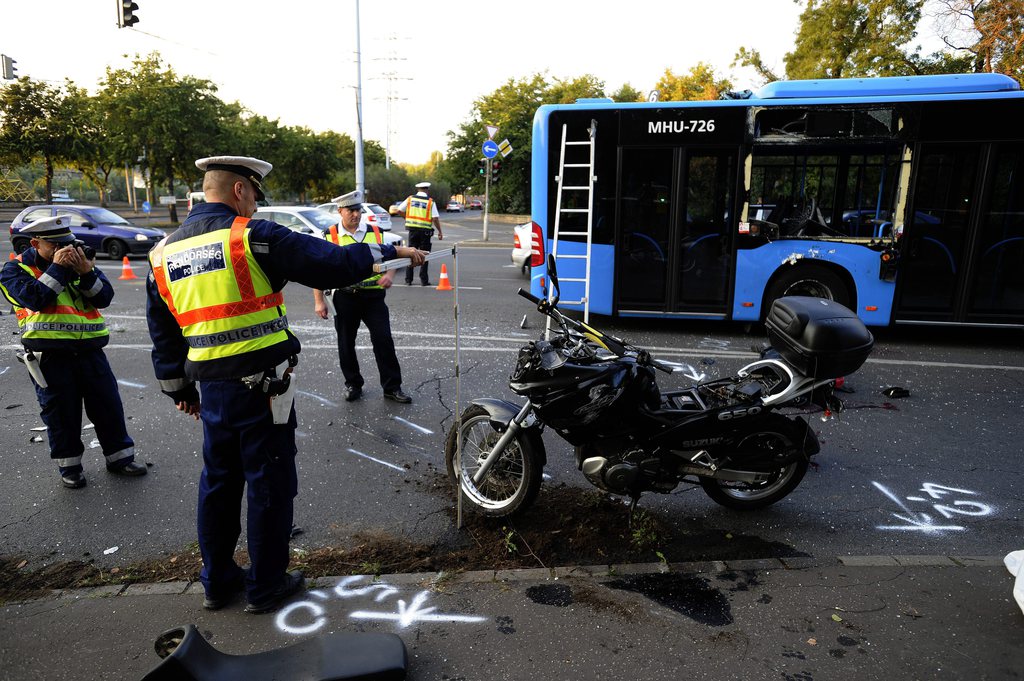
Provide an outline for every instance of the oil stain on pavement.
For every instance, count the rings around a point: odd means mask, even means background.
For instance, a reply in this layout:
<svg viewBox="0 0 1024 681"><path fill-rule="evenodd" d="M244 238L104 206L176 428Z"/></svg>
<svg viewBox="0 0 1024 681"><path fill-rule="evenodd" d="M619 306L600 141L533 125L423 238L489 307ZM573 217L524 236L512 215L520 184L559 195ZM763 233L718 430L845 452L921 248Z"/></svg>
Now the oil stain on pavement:
<svg viewBox="0 0 1024 681"><path fill-rule="evenodd" d="M661 605L708 626L725 626L733 622L729 600L720 590L711 586L708 580L700 577L677 574L646 574L619 579L603 583L607 587L641 594Z"/></svg>

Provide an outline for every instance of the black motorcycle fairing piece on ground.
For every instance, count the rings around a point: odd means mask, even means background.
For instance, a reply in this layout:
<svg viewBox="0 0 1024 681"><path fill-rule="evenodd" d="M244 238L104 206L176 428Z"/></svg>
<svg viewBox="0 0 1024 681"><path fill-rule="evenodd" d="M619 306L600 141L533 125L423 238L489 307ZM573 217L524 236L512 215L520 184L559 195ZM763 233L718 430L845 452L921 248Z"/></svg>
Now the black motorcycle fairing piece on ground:
<svg viewBox="0 0 1024 681"><path fill-rule="evenodd" d="M279 649L248 655L229 655L216 650L197 630L193 624L169 630L158 637L155 643L156 652L164 660L144 677L143 681L396 681L406 679L407 655L404 643L397 635L385 633L336 633L319 636Z"/></svg>
<svg viewBox="0 0 1024 681"><path fill-rule="evenodd" d="M492 398L476 400L464 411L446 438L446 463L449 474L475 511L494 517L509 516L527 509L538 493L546 457L541 431L548 426L576 449L576 465L597 488L638 499L644 491L669 493L683 480L696 481L714 501L734 509L753 510L775 503L796 488L807 470L809 458L820 451L818 440L803 418L778 412L782 408L815 404L827 412L842 408L834 392L834 379L860 368L873 347L873 338L855 314L831 300L803 297L781 298L774 303L767 321L772 348L732 377L661 393L655 378L656 370L671 371L667 364L654 359L649 352L565 316L557 308L557 296L546 302L522 290L518 292L559 325L551 340L535 340L520 349L508 387L528 401L524 406ZM549 259L548 269L553 290L557 290L557 276Z"/></svg>

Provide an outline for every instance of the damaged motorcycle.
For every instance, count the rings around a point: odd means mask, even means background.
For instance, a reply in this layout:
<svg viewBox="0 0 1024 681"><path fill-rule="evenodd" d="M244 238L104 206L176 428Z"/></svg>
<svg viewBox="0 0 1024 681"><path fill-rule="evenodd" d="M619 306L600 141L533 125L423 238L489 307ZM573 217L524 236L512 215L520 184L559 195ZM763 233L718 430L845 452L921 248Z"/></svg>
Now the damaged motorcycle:
<svg viewBox="0 0 1024 681"><path fill-rule="evenodd" d="M643 492L670 493L682 482L699 483L707 495L722 506L742 510L761 509L784 498L799 485L820 443L804 417L781 410L817 404L828 414L843 407L834 392L836 380L854 372L867 360L875 340L856 314L832 300L810 297L786 297L775 300L765 321L770 344L758 359L730 377L701 383L681 390L660 391L656 371L672 372L672 365L654 358L650 352L562 314L558 308L558 281L552 257L548 259L551 300L541 299L521 289L517 293L531 302L558 327L549 340L533 340L520 349L509 383L510 390L527 400L524 405L497 398L475 399L462 413L446 437L447 472L473 510L490 517L506 517L525 511L538 495L547 458L542 434L549 428L574 447L576 466L591 483L607 492L630 497L634 506Z"/></svg>

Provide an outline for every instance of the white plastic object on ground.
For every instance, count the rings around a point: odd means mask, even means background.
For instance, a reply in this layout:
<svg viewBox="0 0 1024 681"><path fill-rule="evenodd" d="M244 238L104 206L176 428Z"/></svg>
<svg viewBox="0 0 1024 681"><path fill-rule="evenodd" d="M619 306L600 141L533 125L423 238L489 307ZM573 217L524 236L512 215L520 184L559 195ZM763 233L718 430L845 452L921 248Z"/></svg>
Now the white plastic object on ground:
<svg viewBox="0 0 1024 681"><path fill-rule="evenodd" d="M1024 550L1020 550L1008 553L1004 559L1004 563L1010 573L1016 577L1012 595L1021 609L1024 613Z"/></svg>

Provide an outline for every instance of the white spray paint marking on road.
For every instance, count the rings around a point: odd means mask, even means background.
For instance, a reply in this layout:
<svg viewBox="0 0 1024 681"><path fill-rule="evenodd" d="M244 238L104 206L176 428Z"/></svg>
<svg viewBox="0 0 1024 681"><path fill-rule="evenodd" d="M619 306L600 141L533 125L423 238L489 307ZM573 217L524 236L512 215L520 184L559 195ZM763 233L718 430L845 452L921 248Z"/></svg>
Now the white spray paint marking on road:
<svg viewBox="0 0 1024 681"><path fill-rule="evenodd" d="M438 613L435 606L425 607L430 594L426 589L417 593L408 604L404 599L397 599L395 611L371 611L359 610L349 613L348 617L355 619L394 621L402 628L421 622L477 623L486 621L486 617L451 613ZM306 592L312 599L291 603L280 610L275 617L275 625L282 633L296 635L310 634L322 629L328 622L324 606L314 600L327 601L331 595L321 590ZM372 577L362 576L344 577L333 589L333 595L344 600L375 594L374 601L379 603L399 593L398 589L386 582L375 582Z"/></svg>
<svg viewBox="0 0 1024 681"><path fill-rule="evenodd" d="M6 366L1 369L0 370L0 375L4 375L5 374L9 371L10 367L8 366Z"/></svg>
<svg viewBox="0 0 1024 681"><path fill-rule="evenodd" d="M433 434L433 431L426 428L418 425L396 415L393 419L418 431L424 434Z"/></svg>
<svg viewBox="0 0 1024 681"><path fill-rule="evenodd" d="M338 404L316 394L306 391L296 390L297 394L312 398L318 401L327 406L332 407L338 407Z"/></svg>
<svg viewBox="0 0 1024 681"><path fill-rule="evenodd" d="M892 513L893 517L908 524L902 525L880 525L875 528L880 530L919 531L928 534L941 534L947 531L965 531L965 527L961 525L937 525L930 514L914 511L904 503L902 499L879 482L871 482L875 487L901 508L904 514ZM975 516L987 516L993 512L993 508L981 502L957 499L952 501L952 505L945 503L932 505L933 510L947 520L951 519L958 515ZM954 494L977 495L974 491L925 482L918 491L923 492L933 500L943 500L943 497ZM928 503L928 499L919 496L907 496L907 501Z"/></svg>
<svg viewBox="0 0 1024 681"><path fill-rule="evenodd" d="M386 466L404 473L406 471L401 467L396 465L376 458L351 448L347 450L356 455L367 459Z"/></svg>
<svg viewBox="0 0 1024 681"><path fill-rule="evenodd" d="M117 383L121 385L138 389L146 388L146 385L133 382L121 379L117 379Z"/></svg>

